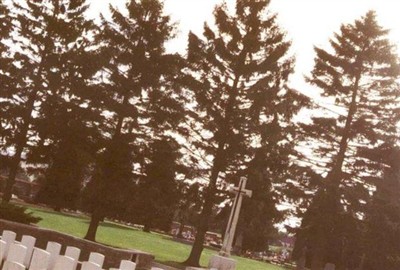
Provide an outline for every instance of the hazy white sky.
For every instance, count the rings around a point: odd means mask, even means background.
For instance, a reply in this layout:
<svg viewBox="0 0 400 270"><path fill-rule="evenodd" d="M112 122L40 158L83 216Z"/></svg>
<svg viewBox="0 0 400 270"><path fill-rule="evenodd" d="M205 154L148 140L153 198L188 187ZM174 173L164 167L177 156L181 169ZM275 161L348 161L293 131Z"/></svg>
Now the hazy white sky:
<svg viewBox="0 0 400 270"><path fill-rule="evenodd" d="M366 14L367 11L372 9L376 11L378 15L378 20L381 25L391 30L391 38L393 42L400 45L400 22L399 1L395 0L271 0L271 11L278 13L278 19L282 27L287 33L288 38L292 41L292 47L293 53L296 57L296 72L291 78L292 86L296 88L302 88L307 87L304 82L303 75L308 73L312 69L314 56L313 45L326 46L330 37L337 31L342 23L351 23L355 20ZM187 34L189 30L201 35L204 21L212 21L212 12L215 5L220 3L224 0L165 0L165 12L171 16L173 20L179 24L179 34L176 40L169 43L167 48L171 51L185 52L187 39ZM119 7L123 8L126 0L89 0L91 3L91 12L94 17L100 12L107 12L107 5L110 3ZM236 0L226 0L232 7Z"/></svg>

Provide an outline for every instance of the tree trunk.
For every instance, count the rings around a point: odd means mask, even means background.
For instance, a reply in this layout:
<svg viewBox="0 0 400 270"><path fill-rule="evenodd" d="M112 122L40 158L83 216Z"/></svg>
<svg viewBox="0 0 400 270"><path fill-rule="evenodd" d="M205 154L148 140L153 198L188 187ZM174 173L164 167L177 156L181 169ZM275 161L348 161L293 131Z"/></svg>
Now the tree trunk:
<svg viewBox="0 0 400 270"><path fill-rule="evenodd" d="M216 189L216 185L219 174L223 168L223 164L225 163L225 148L227 140L226 138L229 128L229 124L232 118L234 102L238 94L237 88L239 81L239 75L234 79L232 90L225 108L225 121L223 126L219 130L220 134L217 150L211 172L210 181L206 193L202 212L201 212L199 224L197 228L195 241L188 259L184 263L190 266L198 267L199 265L201 254L203 250L203 247L206 231L207 233L209 220L212 213L212 208L214 204Z"/></svg>
<svg viewBox="0 0 400 270"><path fill-rule="evenodd" d="M144 224L144 226L143 231L149 233L150 233L151 229L151 226L148 224Z"/></svg>
<svg viewBox="0 0 400 270"><path fill-rule="evenodd" d="M13 162L12 166L10 169L9 175L7 181L6 180L6 185L4 190L2 199L2 203L9 203L11 199L12 195L12 190L15 183L16 174L18 169L19 163L20 162Z"/></svg>
<svg viewBox="0 0 400 270"><path fill-rule="evenodd" d="M23 149L23 145L21 143L17 149L17 150L13 158L13 160L9 169L9 173L2 199L2 203L9 203L12 197L12 190L16 180L16 177L18 170L21 158L22 151Z"/></svg>
<svg viewBox="0 0 400 270"><path fill-rule="evenodd" d="M357 99L359 91L359 83L361 75L362 74L358 74L355 79L351 100L348 111L344 128L339 147L338 153L336 157L336 161L333 166L332 170L328 173L327 179L330 186L328 193L334 197L330 198L334 201L331 202L334 203L335 199L340 200L340 197L334 195L333 192L337 192L340 184L342 180L343 169L342 169L348 147L348 142L350 138L350 132L354 117L357 111ZM318 254L313 254L312 259L311 266L311 270L318 270L323 269L324 265L324 258ZM322 242L326 240L327 236L325 232L320 235L321 238L318 241ZM332 209L320 209L320 211L328 213ZM327 204L328 207L333 207L334 204ZM326 228L327 232L332 228ZM324 201L328 198L323 198ZM339 213L334 213L337 215Z"/></svg>
<svg viewBox="0 0 400 270"><path fill-rule="evenodd" d="M204 247L203 246L205 238L205 235L208 229L209 220L212 213L212 208L214 204L214 198L216 190L216 184L221 167L223 159L223 150L225 146L225 142L220 142L214 163L210 179L210 182L205 194L205 198L203 208L200 216L200 220L197 228L195 240L190 254L188 259L183 263L190 266L199 267L200 258Z"/></svg>
<svg viewBox="0 0 400 270"><path fill-rule="evenodd" d="M97 230L98 227L100 222L104 219L104 215L101 210L102 209L98 205L93 211L92 216L91 214L90 224L86 235L84 238L91 241L95 241ZM119 116L118 119L116 128L112 140L116 140L120 135L121 133L122 125L124 118L123 116ZM124 103L126 102L127 98L128 97L124 96ZM106 179L108 178L106 177L102 176Z"/></svg>
<svg viewBox="0 0 400 270"><path fill-rule="evenodd" d="M3 194L2 201L3 203L7 203L11 200L13 185L14 187L16 177L21 160L23 150L26 145L28 132L31 120L31 116L34 109L34 105L37 95L37 91L33 91L30 95L26 106L26 110L23 121L24 121L21 128L21 132L17 135L16 146L16 151L13 158L9 171L9 175L7 180L5 189ZM39 75L41 71L39 68Z"/></svg>
<svg viewBox="0 0 400 270"><path fill-rule="evenodd" d="M95 241L95 239L98 227L100 223L103 219L103 215L101 214L101 210L98 208L96 208L93 212L91 218L88 230L84 239L92 241Z"/></svg>
<svg viewBox="0 0 400 270"><path fill-rule="evenodd" d="M190 254L188 258L184 263L190 266L199 267L200 258L203 250L204 246L205 235L208 229L209 218L210 218L212 211L213 201L213 196L212 191L208 191L208 194L206 198L201 215L199 224L197 228L195 240Z"/></svg>
<svg viewBox="0 0 400 270"><path fill-rule="evenodd" d="M343 130L343 134L340 142L339 149L338 153L336 157L337 159L331 172L328 178L330 178L334 183L339 184L341 180L342 168L344 161L346 152L348 148L348 142L350 135L351 126L353 122L354 117L357 111L357 99L359 91L359 83L361 75L360 73L356 78L354 83L352 97L348 113L346 119L345 126Z"/></svg>
<svg viewBox="0 0 400 270"><path fill-rule="evenodd" d="M311 270L322 270L324 267L323 259L318 255L320 254L317 254L312 256L311 265Z"/></svg>

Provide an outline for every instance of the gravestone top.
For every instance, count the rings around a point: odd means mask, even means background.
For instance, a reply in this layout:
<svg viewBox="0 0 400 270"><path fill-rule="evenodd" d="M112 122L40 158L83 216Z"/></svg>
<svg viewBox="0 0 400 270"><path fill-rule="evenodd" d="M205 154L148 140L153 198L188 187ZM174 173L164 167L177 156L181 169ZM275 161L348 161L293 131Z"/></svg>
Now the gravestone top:
<svg viewBox="0 0 400 270"><path fill-rule="evenodd" d="M331 263L327 263L324 268L324 270L335 270L335 264Z"/></svg>
<svg viewBox="0 0 400 270"><path fill-rule="evenodd" d="M215 255L211 257L208 267L209 269L226 270L235 270L236 268L236 262L234 259L223 256L217 255Z"/></svg>

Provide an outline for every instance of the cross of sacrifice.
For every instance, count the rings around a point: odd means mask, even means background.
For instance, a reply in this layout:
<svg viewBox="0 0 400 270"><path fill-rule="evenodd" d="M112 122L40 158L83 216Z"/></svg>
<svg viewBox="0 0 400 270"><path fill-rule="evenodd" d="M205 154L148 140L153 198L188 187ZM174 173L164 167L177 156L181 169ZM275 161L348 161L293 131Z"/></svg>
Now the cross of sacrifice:
<svg viewBox="0 0 400 270"><path fill-rule="evenodd" d="M241 207L243 196L252 197L252 190L246 190L245 188L247 180L245 177L241 177L238 187L231 186L229 189L230 192L236 194L232 209L230 215L227 227L226 228L223 244L219 254L222 256L230 257L231 253L232 245L234 238L237 224Z"/></svg>

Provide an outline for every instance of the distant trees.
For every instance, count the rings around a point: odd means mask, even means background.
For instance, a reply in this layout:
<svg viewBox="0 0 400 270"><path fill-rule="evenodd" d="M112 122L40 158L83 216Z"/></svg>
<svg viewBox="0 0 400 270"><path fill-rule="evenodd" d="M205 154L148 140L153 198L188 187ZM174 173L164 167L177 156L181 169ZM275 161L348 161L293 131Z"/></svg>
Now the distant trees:
<svg viewBox="0 0 400 270"><path fill-rule="evenodd" d="M315 146L313 156L320 158L316 165L326 174L319 183L313 200L303 218L302 225L297 235L297 248L307 246L312 255L311 269L321 269L327 261L334 263L339 270L354 266L360 258L357 247L359 239L361 215L365 212L365 204L369 199L369 190L381 177L384 164L379 160L371 160L366 154L377 149L382 143L397 140L398 106L399 87L396 83L399 73L399 64L393 48L387 38L387 31L377 24L375 12L368 12L364 17L353 24L343 25L340 32L331 41L331 50L316 49L317 56L314 69L308 81L322 90L322 95L335 100L335 104L345 109L345 113L336 117L313 117L313 124L305 128Z"/></svg>

